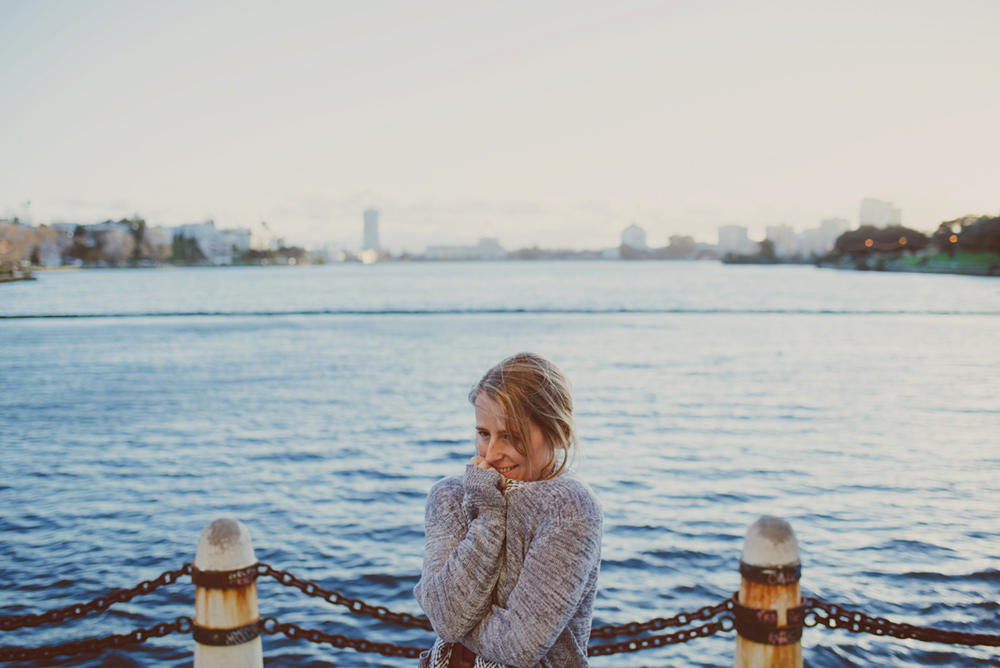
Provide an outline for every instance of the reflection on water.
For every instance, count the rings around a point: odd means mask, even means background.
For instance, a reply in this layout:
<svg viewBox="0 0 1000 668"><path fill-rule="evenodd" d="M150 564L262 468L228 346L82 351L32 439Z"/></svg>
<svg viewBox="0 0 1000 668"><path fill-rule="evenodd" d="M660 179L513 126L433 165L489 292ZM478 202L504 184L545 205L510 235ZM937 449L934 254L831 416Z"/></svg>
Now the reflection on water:
<svg viewBox="0 0 1000 668"><path fill-rule="evenodd" d="M805 591L897 621L998 634L998 453L1000 377L999 317L978 315L709 313L312 315L1 321L0 371L8 389L0 395L2 449L0 610L11 615L87 600L111 588L128 586L192 559L200 529L218 516L239 517L250 527L260 559L346 593L399 610L419 612L410 592L421 568L423 496L437 478L460 470L472 450L467 388L489 364L518 349L552 355L573 381L585 454L581 472L606 506L604 561L595 622L618 623L694 609L728 596L739 584L736 562L745 528L762 513L789 518L802 542ZM999 665L994 651L942 647L820 630L805 631L806 662L815 666ZM87 620L10 634L6 644L38 645L130 630L192 612L192 586L178 583ZM428 645L428 633L391 628L262 580L261 613L345 635ZM731 635L651 651L594 659L595 667L732 665ZM270 664L284 666L406 666L410 663L267 636L263 644ZM652 284L655 272L644 268L606 289L565 285L562 265L503 264L552 275L533 279L584 302L612 304L617 293L635 300L695 299L634 294ZM190 637L170 636L133 650L63 665L190 666ZM432 278L400 282L399 291L472 306L471 266L431 266ZM205 270L203 290L185 298L202 310L222 310L231 270ZM164 295L171 290L129 283L119 301L97 296L84 312L141 310L140 294ZM345 305L350 297L266 293L261 287L260 310L276 311L294 303ZM80 272L58 276L66 293L74 275L98 282L141 276L191 279L180 272ZM803 278L784 292L740 305L744 312L764 304L793 305L815 272L792 267ZM8 314L69 308L53 296L2 303ZM545 298L537 294L520 295L516 277L489 293L511 308ZM824 272L821 294L845 291L860 275ZM983 311L997 312L995 284L983 279L978 279ZM763 284L780 286L790 268L772 268ZM860 295L878 310L893 297ZM705 287L705 276L685 277L675 281ZM456 288L449 298L437 292L450 280ZM733 298L703 294L703 303Z"/></svg>

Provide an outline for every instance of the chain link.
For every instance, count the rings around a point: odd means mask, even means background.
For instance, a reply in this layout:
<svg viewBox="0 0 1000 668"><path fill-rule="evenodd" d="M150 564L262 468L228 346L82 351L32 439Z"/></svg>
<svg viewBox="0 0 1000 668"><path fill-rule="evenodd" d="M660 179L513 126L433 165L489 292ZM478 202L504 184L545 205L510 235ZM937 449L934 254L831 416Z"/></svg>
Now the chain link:
<svg viewBox="0 0 1000 668"><path fill-rule="evenodd" d="M673 633L627 641L592 646L588 648L588 656L599 656L637 651L670 645L688 642L697 638L708 637L720 632L729 632L735 629L734 620L731 615L727 615L714 622Z"/></svg>
<svg viewBox="0 0 1000 668"><path fill-rule="evenodd" d="M680 627L687 626L697 621L709 621L721 613L731 611L734 606L733 599L729 598L717 604L701 608L693 612L683 612L669 618L656 618L646 622L633 622L621 625L605 625L593 628L590 637L607 639L622 635L635 635L649 631L657 631L669 627Z"/></svg>
<svg viewBox="0 0 1000 668"><path fill-rule="evenodd" d="M88 639L51 646L45 646L37 648L13 647L0 647L0 662L7 662L44 659L88 653L95 653L111 648L116 648L141 643L150 638L164 637L172 633L191 633L192 621L190 617L178 617L173 623L161 623L149 628L141 628L124 635L113 635L101 638Z"/></svg>
<svg viewBox="0 0 1000 668"><path fill-rule="evenodd" d="M361 652L376 653L388 656L416 658L428 648L396 645L392 643L382 643L335 634L330 634L314 629L308 629L292 623L281 623L274 618L267 618L263 620L262 633L272 635L281 633L292 639L303 639L315 643L327 643L339 648L351 648ZM592 646L588 648L588 656L600 656L637 651L688 642L694 639L708 637L720 632L728 632L734 629L733 617L727 615L718 621L673 633L630 641Z"/></svg>
<svg viewBox="0 0 1000 668"><path fill-rule="evenodd" d="M257 565L259 575L272 577L285 586L297 588L308 596L321 598L330 603L344 606L350 609L353 613L371 616L382 621L410 628L419 628L429 631L433 631L430 621L424 617L420 617L407 613L393 612L382 606L372 606L359 599L350 598L338 592L326 589L312 582L302 580L291 573L275 569L267 564L261 563Z"/></svg>
<svg viewBox="0 0 1000 668"><path fill-rule="evenodd" d="M361 639L357 639L337 634L331 634L315 629L308 629L292 623L281 623L273 617L269 617L262 620L261 630L264 634L273 635L281 633L292 639L303 639L315 643L327 643L339 648L351 648L363 653L376 653L388 656L416 658L428 648L396 645L392 643L382 643Z"/></svg>
<svg viewBox="0 0 1000 668"><path fill-rule="evenodd" d="M914 639L918 641L968 646L987 646L1000 647L1000 635L980 634L942 630L926 627L919 627L908 624L892 622L884 618L871 616L811 597L804 600L806 611L805 626L810 627L822 625L832 629L844 629L854 633L866 633L878 636L888 636L903 639Z"/></svg>
<svg viewBox="0 0 1000 668"><path fill-rule="evenodd" d="M605 625L592 629L591 638L610 638L690 625L697 621L710 621L723 614L719 620L674 633L588 647L588 656L597 656L636 651L675 644L734 630L734 598L728 598L720 603L670 617L617 625ZM920 627L871 616L808 596L804 601L805 627L823 626L859 633L963 646L1000 646L1000 635L979 634ZM175 632L191 633L192 621L187 617L180 617L172 623L163 623L126 634L36 648L10 647L0 648L0 662L40 659L94 652L140 643L151 637L162 637ZM36 614L0 617L0 631L40 626L103 611L115 603L128 601L138 595L150 593L163 585L175 583L180 576L192 574L192 564L185 564L181 568L165 572L155 579L144 581L129 589L118 590L89 602ZM352 612L404 627L433 631L429 619L406 613L393 612L382 606L375 606L299 578L260 562L257 566L258 575L272 577L283 585L296 588L308 596L346 607ZM262 633L272 635L281 633L288 637L389 656L417 658L423 648L357 639L281 622L270 616L261 622Z"/></svg>
<svg viewBox="0 0 1000 668"><path fill-rule="evenodd" d="M52 610L39 614L0 617L0 631L10 631L25 627L37 627L45 624L58 622L72 618L81 618L91 613L103 611L115 603L128 601L138 595L150 593L161 586L174 583L181 575L191 575L193 565L189 563L178 569L165 572L155 579L144 581L129 589L119 590L85 603Z"/></svg>

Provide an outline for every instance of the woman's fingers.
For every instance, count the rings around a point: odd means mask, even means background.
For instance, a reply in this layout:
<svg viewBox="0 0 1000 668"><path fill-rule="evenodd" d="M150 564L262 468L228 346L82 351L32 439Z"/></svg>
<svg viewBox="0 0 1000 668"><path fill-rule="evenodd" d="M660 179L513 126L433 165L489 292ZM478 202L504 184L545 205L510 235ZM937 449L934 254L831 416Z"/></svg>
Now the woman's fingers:
<svg viewBox="0 0 1000 668"><path fill-rule="evenodd" d="M471 462L475 465L484 470L497 470L487 462L484 458L478 457L473 457ZM501 481L499 484L499 490L505 490L507 480L505 476L501 476Z"/></svg>
<svg viewBox="0 0 1000 668"><path fill-rule="evenodd" d="M470 464L478 467L484 470L497 470L487 462L485 458L477 456L473 456L470 460ZM499 485L499 490L505 490L507 479L501 475L501 481Z"/></svg>

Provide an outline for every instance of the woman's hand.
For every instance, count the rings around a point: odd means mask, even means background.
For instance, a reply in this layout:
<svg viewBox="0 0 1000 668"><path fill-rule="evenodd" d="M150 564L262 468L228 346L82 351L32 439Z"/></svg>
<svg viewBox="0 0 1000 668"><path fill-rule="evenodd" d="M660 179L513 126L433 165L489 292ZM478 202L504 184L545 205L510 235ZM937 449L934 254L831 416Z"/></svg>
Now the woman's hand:
<svg viewBox="0 0 1000 668"><path fill-rule="evenodd" d="M478 467L484 470L496 470L495 468L488 464L485 458L477 456L473 456L470 460L470 464ZM501 481L498 488L502 491L506 486L506 479L501 473Z"/></svg>

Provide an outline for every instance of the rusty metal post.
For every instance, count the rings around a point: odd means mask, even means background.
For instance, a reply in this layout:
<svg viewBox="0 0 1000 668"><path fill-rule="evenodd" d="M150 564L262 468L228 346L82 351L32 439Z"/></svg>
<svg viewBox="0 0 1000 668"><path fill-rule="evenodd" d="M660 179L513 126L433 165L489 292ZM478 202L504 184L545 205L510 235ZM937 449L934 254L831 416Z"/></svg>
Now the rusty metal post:
<svg viewBox="0 0 1000 668"><path fill-rule="evenodd" d="M196 606L193 632L195 637L194 668L262 668L263 664L256 585L257 563L248 529L240 522L233 519L220 519L212 522L201 533L194 563L193 579L196 585Z"/></svg>
<svg viewBox="0 0 1000 668"><path fill-rule="evenodd" d="M740 562L741 582L736 617L737 635L734 668L803 668L801 643L802 616L795 609L802 604L799 580L801 571L798 542L795 533L787 521L777 517L763 516L751 525L747 532Z"/></svg>

